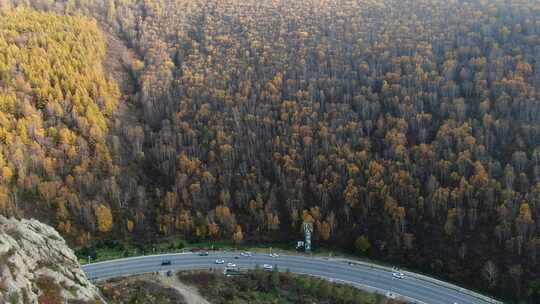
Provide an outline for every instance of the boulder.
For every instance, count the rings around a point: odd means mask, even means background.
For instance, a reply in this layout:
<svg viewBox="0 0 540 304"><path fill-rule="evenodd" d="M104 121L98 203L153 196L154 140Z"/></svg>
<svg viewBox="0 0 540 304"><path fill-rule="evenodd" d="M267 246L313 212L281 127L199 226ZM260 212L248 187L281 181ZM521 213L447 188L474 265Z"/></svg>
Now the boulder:
<svg viewBox="0 0 540 304"><path fill-rule="evenodd" d="M102 303L99 291L87 278L81 268L73 251L55 229L34 219L29 220L25 219L19 220L0 216L0 303L16 304L21 303Z"/></svg>

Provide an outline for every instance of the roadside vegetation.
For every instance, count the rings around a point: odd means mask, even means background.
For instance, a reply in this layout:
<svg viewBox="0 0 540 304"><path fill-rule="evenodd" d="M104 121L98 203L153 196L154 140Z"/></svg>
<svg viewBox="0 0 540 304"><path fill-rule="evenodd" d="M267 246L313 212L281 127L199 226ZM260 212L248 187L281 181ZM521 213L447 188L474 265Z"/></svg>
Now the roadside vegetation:
<svg viewBox="0 0 540 304"><path fill-rule="evenodd" d="M110 280L100 286L103 295L110 304L145 304L149 303L158 304L183 304L187 303L182 295L178 293L175 289L165 286L155 281L141 278L123 278Z"/></svg>
<svg viewBox="0 0 540 304"><path fill-rule="evenodd" d="M334 283L318 278L296 275L289 272L278 272L277 267L272 271L265 271L260 269L233 276L226 276L218 272L178 272L178 278L184 283L196 286L200 290L204 290L203 296L212 303L221 304L241 304L246 303L255 304L278 303L282 304L295 303L301 304L324 303L385 304L396 303L405 303L389 299L383 296L365 292L348 285Z"/></svg>
<svg viewBox="0 0 540 304"><path fill-rule="evenodd" d="M172 303L183 304L198 299L197 304L201 301L207 301L214 304L293 304L327 304L331 303L340 304L400 304L405 302L387 298L383 296L362 291L348 285L334 283L314 277L296 275L289 272L267 271L256 269L239 275L227 276L218 271L213 272L203 271L183 271L170 276L163 274L150 274L125 278L113 279L101 284L100 288L107 301L112 304L137 304L141 303L166 304Z"/></svg>
<svg viewBox="0 0 540 304"><path fill-rule="evenodd" d="M122 258L140 256L154 254L179 253L189 251L226 251L230 250L247 251L261 253L268 253L273 252L287 254L305 254L296 250L295 251L293 242L281 242L262 244L252 244L248 243L240 244L236 244L232 241L223 240L221 241L196 241L192 242L185 240L166 240L145 244L136 244L128 242L121 242L113 240L105 240L96 242L90 246L83 247L75 251L80 263L84 265L89 262L89 256L91 263L112 260ZM373 261L365 257L341 250L322 247L317 247L311 253L311 255L322 257L337 257L350 258Z"/></svg>

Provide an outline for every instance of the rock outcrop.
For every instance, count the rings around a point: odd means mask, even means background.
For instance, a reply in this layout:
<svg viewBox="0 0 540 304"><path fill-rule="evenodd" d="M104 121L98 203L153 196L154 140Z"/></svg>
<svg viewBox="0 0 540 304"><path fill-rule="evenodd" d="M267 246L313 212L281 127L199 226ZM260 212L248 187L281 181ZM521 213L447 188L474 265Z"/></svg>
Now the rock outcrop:
<svg viewBox="0 0 540 304"><path fill-rule="evenodd" d="M22 220L10 219L0 216L0 303L8 303L12 304L27 303L101 303L98 289L87 279L78 262L73 250L69 248L65 241L54 228L35 220Z"/></svg>

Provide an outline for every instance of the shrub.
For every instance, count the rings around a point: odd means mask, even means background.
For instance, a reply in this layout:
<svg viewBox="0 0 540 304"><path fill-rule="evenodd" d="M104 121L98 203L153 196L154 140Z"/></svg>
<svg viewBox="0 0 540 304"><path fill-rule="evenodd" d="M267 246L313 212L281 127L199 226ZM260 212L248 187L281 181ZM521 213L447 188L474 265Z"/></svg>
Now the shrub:
<svg viewBox="0 0 540 304"><path fill-rule="evenodd" d="M19 294L16 292L12 292L9 296L9 302L12 304L18 304L19 302Z"/></svg>
<svg viewBox="0 0 540 304"><path fill-rule="evenodd" d="M36 283L37 287L41 290L41 294L38 299L39 304L55 304L62 303L63 300L61 296L61 292L60 287L56 283L53 278L43 275L37 279Z"/></svg>

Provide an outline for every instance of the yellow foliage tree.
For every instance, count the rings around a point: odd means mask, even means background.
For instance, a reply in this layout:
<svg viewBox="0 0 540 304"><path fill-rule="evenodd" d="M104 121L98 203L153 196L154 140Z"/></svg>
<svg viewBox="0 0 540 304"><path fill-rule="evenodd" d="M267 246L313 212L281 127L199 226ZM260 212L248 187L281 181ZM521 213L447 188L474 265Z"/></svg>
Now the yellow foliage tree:
<svg viewBox="0 0 540 304"><path fill-rule="evenodd" d="M219 234L219 226L215 223L209 223L208 228L209 235L214 238L216 238Z"/></svg>
<svg viewBox="0 0 540 304"><path fill-rule="evenodd" d="M109 207L104 204L99 204L99 205L95 207L95 212L97 224L98 231L104 233L111 231L113 222L113 219L111 211Z"/></svg>
<svg viewBox="0 0 540 304"><path fill-rule="evenodd" d="M10 182L13 175L13 173L11 169L8 167L6 166L2 168L2 178L3 180L6 184Z"/></svg>
<svg viewBox="0 0 540 304"><path fill-rule="evenodd" d="M134 222L132 220L128 219L126 224L127 226L128 233L129 232L131 233L133 231L134 227Z"/></svg>
<svg viewBox="0 0 540 304"><path fill-rule="evenodd" d="M328 222L324 221L320 224L319 231L319 232L321 239L325 241L329 239L331 234L331 228Z"/></svg>
<svg viewBox="0 0 540 304"><path fill-rule="evenodd" d="M243 234L242 229L240 225L237 225L235 229L235 231L233 235L233 239L236 244L237 244L241 243L244 237Z"/></svg>

